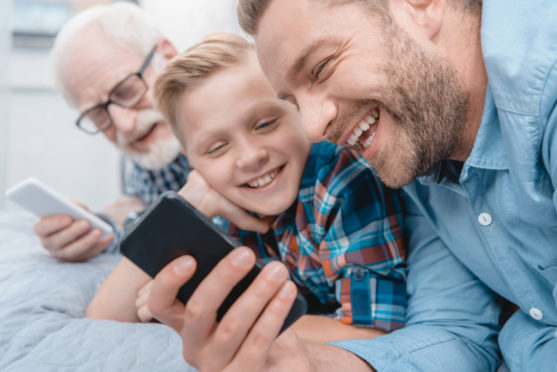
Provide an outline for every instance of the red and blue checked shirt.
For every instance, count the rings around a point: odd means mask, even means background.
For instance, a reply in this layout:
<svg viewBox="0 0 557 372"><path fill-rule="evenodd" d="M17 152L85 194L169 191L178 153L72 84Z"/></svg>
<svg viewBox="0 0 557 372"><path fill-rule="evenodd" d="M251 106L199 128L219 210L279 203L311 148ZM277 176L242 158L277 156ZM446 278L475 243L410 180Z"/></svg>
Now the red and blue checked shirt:
<svg viewBox="0 0 557 372"><path fill-rule="evenodd" d="M364 159L341 147L324 142L313 145L306 165L297 199L294 204L277 218L272 227L274 234L261 234L240 230L228 222L221 219L217 220L223 229L243 244L254 249L260 258L266 261L279 259L286 264L293 279L302 293L311 293L320 303L334 307L334 317L345 323L391 331L404 325L407 300L406 296L403 236L403 207L398 192L384 186Z"/></svg>

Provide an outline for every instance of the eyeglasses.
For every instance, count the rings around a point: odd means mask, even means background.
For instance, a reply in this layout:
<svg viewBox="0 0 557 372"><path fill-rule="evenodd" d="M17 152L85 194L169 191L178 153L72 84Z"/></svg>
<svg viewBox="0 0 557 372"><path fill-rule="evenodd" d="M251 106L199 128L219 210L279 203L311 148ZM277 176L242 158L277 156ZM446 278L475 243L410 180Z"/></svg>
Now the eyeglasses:
<svg viewBox="0 0 557 372"><path fill-rule="evenodd" d="M89 134L96 134L106 130L114 123L108 109L111 104L130 109L136 105L142 100L148 89L147 85L143 78L144 71L150 63L155 53L156 45L147 56L138 72L128 75L118 83L114 87L109 93L107 101L94 106L82 112L78 119L76 120L76 124L80 129Z"/></svg>

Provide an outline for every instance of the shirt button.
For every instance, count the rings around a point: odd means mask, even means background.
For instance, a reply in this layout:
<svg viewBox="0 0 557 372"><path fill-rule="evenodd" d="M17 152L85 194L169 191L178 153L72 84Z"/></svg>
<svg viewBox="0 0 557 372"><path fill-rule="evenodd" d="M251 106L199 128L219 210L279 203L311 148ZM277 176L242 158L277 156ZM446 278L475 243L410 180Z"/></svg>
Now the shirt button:
<svg viewBox="0 0 557 372"><path fill-rule="evenodd" d="M481 213L478 217L478 222L483 226L487 226L491 225L492 221L492 218L490 214L488 213Z"/></svg>
<svg viewBox="0 0 557 372"><path fill-rule="evenodd" d="M365 274L365 270L364 270L360 268L357 268L354 270L353 277L356 281L360 281L364 279L366 275Z"/></svg>
<svg viewBox="0 0 557 372"><path fill-rule="evenodd" d="M534 307L529 310L529 315L534 319L539 321L543 319L543 313L538 309Z"/></svg>

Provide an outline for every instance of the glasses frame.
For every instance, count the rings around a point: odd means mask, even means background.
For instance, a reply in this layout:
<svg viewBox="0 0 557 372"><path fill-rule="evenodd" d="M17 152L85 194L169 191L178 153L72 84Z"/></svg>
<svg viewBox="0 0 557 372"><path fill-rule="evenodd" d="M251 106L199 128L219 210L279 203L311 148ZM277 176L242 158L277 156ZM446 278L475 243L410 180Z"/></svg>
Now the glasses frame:
<svg viewBox="0 0 557 372"><path fill-rule="evenodd" d="M146 57L143 63L138 71L130 74L121 80L110 90L107 101L96 105L82 112L75 122L78 128L86 133L93 135L105 131L113 125L113 120L108 109L111 104L130 109L137 105L144 97L148 89L148 86L143 77L144 72L149 65L155 53L157 45L155 45ZM112 100L113 94L129 79L134 76L137 76L144 85L144 91L133 104L125 105ZM82 126L83 120L91 111L101 108L105 110L108 116L109 120L106 125L95 130L89 130Z"/></svg>

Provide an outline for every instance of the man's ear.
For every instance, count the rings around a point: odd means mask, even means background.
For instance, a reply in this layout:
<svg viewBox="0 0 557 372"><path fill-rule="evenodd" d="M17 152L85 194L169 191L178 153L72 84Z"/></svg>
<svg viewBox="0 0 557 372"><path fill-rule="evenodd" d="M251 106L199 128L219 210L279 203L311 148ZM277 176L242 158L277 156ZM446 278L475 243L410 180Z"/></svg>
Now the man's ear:
<svg viewBox="0 0 557 372"><path fill-rule="evenodd" d="M172 43L167 39L163 37L163 38L159 39L156 46L156 52L161 55L165 57L168 61L169 60L176 56L178 53L176 49Z"/></svg>
<svg viewBox="0 0 557 372"><path fill-rule="evenodd" d="M447 0L400 0L398 1L394 1L404 8L404 10L406 21L412 22L414 27L412 27L423 31L425 37L431 40L435 39L439 33L443 24L447 4ZM396 9L392 11L396 13Z"/></svg>

